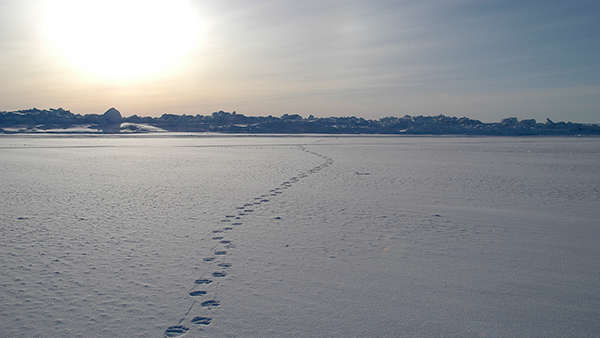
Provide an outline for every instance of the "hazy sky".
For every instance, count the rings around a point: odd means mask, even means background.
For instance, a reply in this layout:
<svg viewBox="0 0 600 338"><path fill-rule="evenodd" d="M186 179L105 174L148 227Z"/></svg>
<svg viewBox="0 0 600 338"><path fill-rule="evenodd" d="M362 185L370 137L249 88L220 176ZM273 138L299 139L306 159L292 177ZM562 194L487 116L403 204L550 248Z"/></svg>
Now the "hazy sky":
<svg viewBox="0 0 600 338"><path fill-rule="evenodd" d="M0 0L0 110L63 108L80 114L101 113L114 106L124 115L158 116L164 113L208 115L217 110L234 111L246 115L266 115L299 114L303 116L361 116L367 118L412 115L436 115L463 116L489 122L512 116L537 119L542 122L548 117L555 121L596 122L600 120L600 1L501 1L450 1L260 0Z"/></svg>

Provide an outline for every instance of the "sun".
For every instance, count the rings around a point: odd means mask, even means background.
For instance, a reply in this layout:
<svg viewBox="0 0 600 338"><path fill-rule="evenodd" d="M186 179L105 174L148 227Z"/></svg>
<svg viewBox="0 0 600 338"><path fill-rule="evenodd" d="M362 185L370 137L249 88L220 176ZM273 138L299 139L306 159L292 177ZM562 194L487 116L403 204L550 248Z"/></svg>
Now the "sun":
<svg viewBox="0 0 600 338"><path fill-rule="evenodd" d="M200 29L199 20L190 4L184 0L49 0L46 8L45 31L51 43L70 64L101 77L116 79L126 79L141 78L155 75L175 65L184 54L190 52L198 42Z"/></svg>

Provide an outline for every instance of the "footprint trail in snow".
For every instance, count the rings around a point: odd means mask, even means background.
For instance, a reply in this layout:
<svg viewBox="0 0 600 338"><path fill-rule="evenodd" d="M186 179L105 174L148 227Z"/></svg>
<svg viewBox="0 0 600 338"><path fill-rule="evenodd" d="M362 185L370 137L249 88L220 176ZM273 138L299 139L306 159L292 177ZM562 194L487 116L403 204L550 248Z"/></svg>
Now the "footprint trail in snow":
<svg viewBox="0 0 600 338"><path fill-rule="evenodd" d="M251 216L254 211L253 207L266 203L280 195L287 189L291 188L293 184L333 164L333 159L315 152L308 150L303 146L298 146L298 149L315 156L322 158L325 162L288 179L264 194L254 198L246 203L235 208L235 212L224 216L218 223L219 227L212 230L209 234L215 243L207 256L202 259L208 264L205 270L191 285L187 298L191 303L188 310L176 325L168 327L164 333L164 337L180 337L194 329L199 330L212 323L211 310L221 305L217 298L220 281L225 279L233 264L227 260L227 252L235 248L234 242L227 239L227 232L234 231L236 227L243 225L242 219Z"/></svg>

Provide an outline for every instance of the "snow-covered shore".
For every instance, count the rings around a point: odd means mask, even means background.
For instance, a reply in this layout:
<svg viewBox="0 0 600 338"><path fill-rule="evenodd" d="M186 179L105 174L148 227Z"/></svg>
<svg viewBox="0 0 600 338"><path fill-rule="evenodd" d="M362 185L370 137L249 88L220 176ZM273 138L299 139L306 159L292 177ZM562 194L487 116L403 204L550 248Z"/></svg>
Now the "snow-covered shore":
<svg viewBox="0 0 600 338"><path fill-rule="evenodd" d="M80 115L61 109L40 110L34 109L13 112L0 112L0 134L28 133L72 134L81 133L126 133L175 132L208 132L262 134L383 134L410 135L483 135L508 136L545 135L549 136L588 135L600 135L600 124L557 122L547 119L542 124L534 119L518 119L514 117L505 118L498 122L486 123L465 117L437 116L420 116L386 117L374 120L355 117L315 117L311 115L307 118L297 115L285 114L281 117L267 116L245 116L241 114L219 111L207 116L199 115L181 115L165 114L159 117L147 117L131 116L123 118L118 110L112 108L101 115L96 114Z"/></svg>

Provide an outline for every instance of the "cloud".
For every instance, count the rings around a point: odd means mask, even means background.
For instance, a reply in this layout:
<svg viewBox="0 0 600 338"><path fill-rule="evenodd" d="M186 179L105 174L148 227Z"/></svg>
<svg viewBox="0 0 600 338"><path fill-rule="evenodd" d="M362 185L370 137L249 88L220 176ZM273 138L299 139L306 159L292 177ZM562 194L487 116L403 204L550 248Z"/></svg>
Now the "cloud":
<svg viewBox="0 0 600 338"><path fill-rule="evenodd" d="M208 0L194 3L204 29L202 42L177 70L160 78L141 82L116 84L82 76L38 52L42 47L23 23L36 22L19 11L20 19L5 13L3 19L11 17L10 35L1 37L3 62L0 68L2 77L10 82L0 85L0 97L7 106L0 109L18 109L30 107L29 101L43 108L53 102L65 102L61 106L74 110L99 110L118 104L110 100L118 100L133 111L122 110L124 114L191 113L196 106L200 113L226 109L248 114L279 114L282 110L318 116L353 114L372 118L398 111L414 114L472 114L473 119L489 116L491 120L519 114L542 114L546 110L557 111L556 107L544 104L553 100L547 93L563 93L560 107L571 105L570 114L578 113L587 122L597 101L591 93L597 93L600 77L600 40L594 32L600 31L599 5L594 2L570 2L548 1L543 4L517 1L404 2L390 1L290 1ZM37 2L31 1L18 6L23 10ZM14 22L21 22L21 28L15 30ZM440 93L447 94L447 98L435 95ZM574 119L568 116L556 120ZM514 101L514 97L528 98Z"/></svg>

